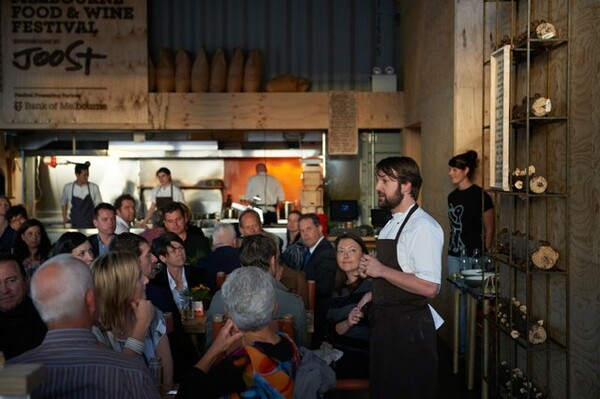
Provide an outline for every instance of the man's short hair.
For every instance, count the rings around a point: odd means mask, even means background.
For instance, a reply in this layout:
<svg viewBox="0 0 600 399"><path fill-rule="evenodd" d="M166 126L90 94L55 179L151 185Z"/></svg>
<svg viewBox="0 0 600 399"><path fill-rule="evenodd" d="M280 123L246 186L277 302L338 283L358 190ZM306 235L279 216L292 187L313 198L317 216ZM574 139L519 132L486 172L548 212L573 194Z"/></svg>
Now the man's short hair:
<svg viewBox="0 0 600 399"><path fill-rule="evenodd" d="M137 257L141 256L141 252L140 245L143 243L148 243L148 241L143 237L137 234L129 232L123 232L123 233L116 235L114 239L111 242L110 246L111 250L116 251L133 253Z"/></svg>
<svg viewBox="0 0 600 399"><path fill-rule="evenodd" d="M152 252L158 259L160 255L161 256L166 256L168 252L167 249L168 247L172 247L171 242L177 242L183 246L184 244L183 240L176 234L171 232L165 232L155 239L153 240L152 245Z"/></svg>
<svg viewBox="0 0 600 399"><path fill-rule="evenodd" d="M385 175L392 178L402 184L411 183L411 195L415 201L418 199L419 191L422 184L422 179L418 165L414 159L407 157L389 157L379 161L376 166L376 175Z"/></svg>
<svg viewBox="0 0 600 399"><path fill-rule="evenodd" d="M180 211L182 216L185 217L187 216L185 207L179 202L171 202L161 207L160 210L161 211L163 216L163 221L164 217L167 213L171 213L176 211Z"/></svg>
<svg viewBox="0 0 600 399"><path fill-rule="evenodd" d="M214 227L212 235L212 239L213 247L224 243L227 244L233 244L237 236L235 229L233 225L228 223L217 223Z"/></svg>
<svg viewBox="0 0 600 399"><path fill-rule="evenodd" d="M10 207L7 211L5 216L6 220L10 223L12 219L19 215L23 217L24 219L28 219L28 214L26 208L22 205L15 205Z"/></svg>
<svg viewBox="0 0 600 399"><path fill-rule="evenodd" d="M103 202L99 204L94 208L94 218L97 218L99 214L100 210L107 210L111 211L116 214L116 210L114 206L108 203Z"/></svg>
<svg viewBox="0 0 600 399"><path fill-rule="evenodd" d="M122 194L115 199L114 206L115 209L118 210L122 207L123 203L123 201L128 200L132 201L134 204L135 206L135 200L132 195L128 194Z"/></svg>
<svg viewBox="0 0 600 399"><path fill-rule="evenodd" d="M245 216L250 214L254 215L259 224L263 225L262 224L261 222L260 215L255 210L251 209L248 208L241 212L239 216L238 221L240 225L243 225L242 219L243 220Z"/></svg>
<svg viewBox="0 0 600 399"><path fill-rule="evenodd" d="M240 264L243 266L255 266L267 271L269 270L271 258L278 255L278 249L277 244L271 236L263 233L260 233L252 236L245 237L242 242L240 250Z"/></svg>
<svg viewBox="0 0 600 399"><path fill-rule="evenodd" d="M85 293L93 289L93 281L90 269L87 265L69 254L62 254L53 257L43 263L33 276L31 283L31 296L35 306L44 322L48 324L54 322L63 322L77 319L85 308ZM59 272L54 276L55 280L52 285L47 281L47 277L40 273L43 269L52 265L58 266Z"/></svg>
<svg viewBox="0 0 600 399"><path fill-rule="evenodd" d="M321 226L321 222L320 220L315 213L307 213L309 214L304 214L299 218L299 222L303 220L311 220L315 226Z"/></svg>
<svg viewBox="0 0 600 399"><path fill-rule="evenodd" d="M2 263L6 262L11 263L11 262L15 264L19 272L23 278L27 278L26 272L24 267L16 258L13 254L0 254L0 263Z"/></svg>

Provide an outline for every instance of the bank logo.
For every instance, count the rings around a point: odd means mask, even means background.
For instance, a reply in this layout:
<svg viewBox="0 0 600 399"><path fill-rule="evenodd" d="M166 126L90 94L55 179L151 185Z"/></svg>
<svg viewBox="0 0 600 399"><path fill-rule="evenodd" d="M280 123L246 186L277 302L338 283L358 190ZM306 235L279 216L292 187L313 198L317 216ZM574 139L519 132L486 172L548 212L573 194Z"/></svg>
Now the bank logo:
<svg viewBox="0 0 600 399"><path fill-rule="evenodd" d="M20 101L15 101L14 104L14 109L18 112L22 110L23 106L22 102Z"/></svg>

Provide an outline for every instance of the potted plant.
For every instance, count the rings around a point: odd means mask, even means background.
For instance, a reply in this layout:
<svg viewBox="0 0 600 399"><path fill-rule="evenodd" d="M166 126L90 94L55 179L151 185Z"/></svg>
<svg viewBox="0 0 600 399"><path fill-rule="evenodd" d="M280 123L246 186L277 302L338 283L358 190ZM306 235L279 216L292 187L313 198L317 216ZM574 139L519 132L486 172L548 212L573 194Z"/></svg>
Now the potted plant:
<svg viewBox="0 0 600 399"><path fill-rule="evenodd" d="M191 288L184 289L181 293L181 297L188 298L192 303L192 308L196 317L200 317L204 315L204 301L208 302L211 298L210 288L202 284Z"/></svg>

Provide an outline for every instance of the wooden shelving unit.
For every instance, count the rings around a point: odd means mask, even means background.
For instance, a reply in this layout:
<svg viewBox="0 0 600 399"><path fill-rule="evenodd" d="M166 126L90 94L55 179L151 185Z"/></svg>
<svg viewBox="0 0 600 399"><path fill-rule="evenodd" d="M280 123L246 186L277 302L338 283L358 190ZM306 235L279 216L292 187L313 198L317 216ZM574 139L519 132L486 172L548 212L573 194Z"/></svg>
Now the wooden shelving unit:
<svg viewBox="0 0 600 399"><path fill-rule="evenodd" d="M570 393L569 324L570 305L569 230L569 91L569 54L570 10L569 1L490 0L484 2L484 40L484 78L490 83L491 74L489 58L504 37L509 36L511 49L510 67L510 106L523 103L530 104L536 93L552 101L552 110L545 116L534 116L531 107L527 107L526 115L510 119L508 165L511 172L516 168L525 169L530 165L536 166L536 175L544 176L548 183L547 191L542 194L532 192L529 185L530 175L524 177L524 190L516 191L512 185L508 192L500 188L488 189L495 202L497 232L507 228L509 235L508 243L501 248L496 239L495 268L500 277L500 289L496 294L495 304L488 316L489 340L483 343L491 354L483 366L482 397L541 398L568 398ZM542 270L536 267L529 257L538 241L547 241L561 255L552 270ZM490 148L491 124L495 123L496 111L490 108L490 85L484 85L483 111L485 116L482 131L484 155L487 159L496 148ZM556 26L557 34L554 38L540 39L529 28L534 20L545 20ZM542 320L547 336L545 342L534 344L529 338L529 333L538 320ZM526 31L526 39L516 43L516 37ZM510 300L519 300L519 306L510 306ZM504 312L500 312L499 304L507 302ZM491 165L488 174L493 174L497 166ZM527 258L518 257L523 251L524 244Z"/></svg>

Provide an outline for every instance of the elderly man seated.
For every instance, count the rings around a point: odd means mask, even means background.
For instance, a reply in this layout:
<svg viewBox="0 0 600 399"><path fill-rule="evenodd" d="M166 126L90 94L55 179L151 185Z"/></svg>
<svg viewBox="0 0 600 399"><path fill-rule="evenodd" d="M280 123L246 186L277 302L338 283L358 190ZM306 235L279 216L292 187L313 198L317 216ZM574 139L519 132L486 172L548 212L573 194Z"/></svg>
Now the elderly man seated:
<svg viewBox="0 0 600 399"><path fill-rule="evenodd" d="M68 254L62 254L49 259L38 270L32 279L32 299L42 318L48 326L49 331L40 346L12 359L9 363L43 363L45 370L45 377L43 383L32 393L32 398L90 398L94 397L117 398L161 398L142 359L113 351L99 344L91 330L96 321L96 300L91 271L84 263Z"/></svg>
<svg viewBox="0 0 600 399"><path fill-rule="evenodd" d="M195 398L200 396L210 398L236 394L242 397L292 398L295 375L299 362L298 349L291 339L283 333L276 333L269 327L276 307L275 294L271 276L257 267L243 267L232 272L225 282L221 290L225 304L226 313L229 318L206 353L180 384L177 398ZM241 338L242 345L223 358L223 354Z"/></svg>
<svg viewBox="0 0 600 399"><path fill-rule="evenodd" d="M7 359L11 358L37 346L42 342L47 330L45 325L27 294L28 290L28 285L24 268L18 264L13 255L0 255L0 349Z"/></svg>
<svg viewBox="0 0 600 399"><path fill-rule="evenodd" d="M207 257L200 260L196 266L205 270L206 278L207 283L212 292L215 292L217 287L216 280L217 273L221 272L228 274L240 267L239 250L237 247L237 239L235 229L233 225L226 223L219 223L214 226L212 237L212 244L213 250Z"/></svg>
<svg viewBox="0 0 600 399"><path fill-rule="evenodd" d="M301 297L290 292L281 282L277 280L279 268L278 261L278 250L274 240L269 236L261 234L258 234L247 237L242 243L240 256L240 261L243 267L252 266L256 266L268 272L271 276L271 280L275 290L275 294L278 305L274 314L275 318L282 318L288 314L292 315L294 326L294 340L300 346L307 346L307 341L306 322L304 310L304 303ZM224 303L222 294L219 290L214 296L207 314L207 320L212 320L215 314L224 313ZM212 341L212 325L210 322L206 324L206 344L209 345Z"/></svg>

